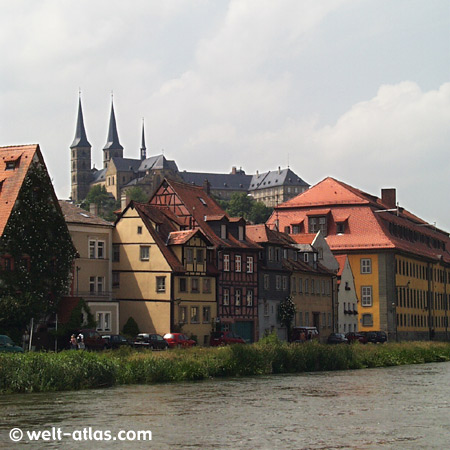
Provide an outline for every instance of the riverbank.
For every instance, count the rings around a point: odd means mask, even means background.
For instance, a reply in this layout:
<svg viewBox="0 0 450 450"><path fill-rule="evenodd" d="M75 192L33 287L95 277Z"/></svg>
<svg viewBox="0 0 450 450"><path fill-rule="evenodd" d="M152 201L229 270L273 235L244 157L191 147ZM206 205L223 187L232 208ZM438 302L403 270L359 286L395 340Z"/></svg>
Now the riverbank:
<svg viewBox="0 0 450 450"><path fill-rule="evenodd" d="M196 348L163 352L139 351L124 348L118 351L107 351L99 353L79 351L66 351L59 353L38 353L10 354L0 353L0 393L41 392L85 389L107 387L126 384L146 384L164 382L199 380L211 378L249 376L280 373L292 373L356 369L446 361L450 361L450 343L426 342L391 343L380 345L337 345L333 346L314 343L299 345L290 345L270 337L255 344L215 348Z"/></svg>

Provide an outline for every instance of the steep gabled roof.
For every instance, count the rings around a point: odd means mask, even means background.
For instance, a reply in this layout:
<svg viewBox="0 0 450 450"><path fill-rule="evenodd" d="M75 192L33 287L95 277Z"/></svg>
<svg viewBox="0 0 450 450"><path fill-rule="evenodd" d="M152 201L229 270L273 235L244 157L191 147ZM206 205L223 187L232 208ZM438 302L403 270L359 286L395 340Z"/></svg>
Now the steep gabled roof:
<svg viewBox="0 0 450 450"><path fill-rule="evenodd" d="M171 170L178 173L178 168L174 160L167 160L164 155L160 155L152 156L143 160L139 160L139 169L138 167L139 172L145 172L151 170L160 170L164 169L167 170Z"/></svg>
<svg viewBox="0 0 450 450"><path fill-rule="evenodd" d="M88 140L85 129L82 109L81 100L81 96L79 99L79 103L77 121L75 136L70 148L85 147L92 147Z"/></svg>
<svg viewBox="0 0 450 450"><path fill-rule="evenodd" d="M38 145L25 145L21 146L0 147L0 237L3 233L15 204L19 193L31 164L34 161L39 161L44 165L40 150Z"/></svg>
<svg viewBox="0 0 450 450"><path fill-rule="evenodd" d="M110 159L118 171L124 172L128 171L133 172L137 172L139 168L141 161L139 160L128 158L114 157Z"/></svg>
<svg viewBox="0 0 450 450"><path fill-rule="evenodd" d="M105 145L104 150L110 150L114 149L115 150L120 149L118 150L123 150L123 146L120 144L117 129L115 114L114 109L113 102L111 102L111 109L108 134L107 141Z"/></svg>
<svg viewBox="0 0 450 450"><path fill-rule="evenodd" d="M250 175L246 175L244 171L236 171L236 173L225 174L213 173L204 173L183 171L179 173L185 182L192 185L203 186L206 179L209 183L212 190L220 190L247 191L249 187L252 176Z"/></svg>
<svg viewBox="0 0 450 450"><path fill-rule="evenodd" d="M290 236L288 234L275 230L270 229L267 225L263 224L259 224L255 225L246 225L246 233L249 238L254 242L260 244L266 243L283 246L292 246L294 243Z"/></svg>
<svg viewBox="0 0 450 450"><path fill-rule="evenodd" d="M270 171L263 173L259 173L252 176L249 187L249 191L252 191L269 188L280 186L298 186L307 187L310 185L307 183L294 173L291 169L287 168L288 169L281 169L277 171Z"/></svg>

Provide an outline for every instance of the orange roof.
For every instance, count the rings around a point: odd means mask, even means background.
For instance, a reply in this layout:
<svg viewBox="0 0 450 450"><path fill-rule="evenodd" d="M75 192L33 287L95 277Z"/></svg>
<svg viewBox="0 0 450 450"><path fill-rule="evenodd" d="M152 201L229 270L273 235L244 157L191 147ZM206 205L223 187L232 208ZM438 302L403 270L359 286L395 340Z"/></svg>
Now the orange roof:
<svg viewBox="0 0 450 450"><path fill-rule="evenodd" d="M259 224L255 225L246 225L246 234L249 239L256 243L269 243L281 245L285 246L294 244L293 240L292 240L290 235L279 231L270 229L267 225L263 224Z"/></svg>
<svg viewBox="0 0 450 450"><path fill-rule="evenodd" d="M337 275L339 277L341 277L343 272L344 267L347 259L347 255L345 254L341 254L343 255L335 255L335 259L336 259L339 265L339 269Z"/></svg>
<svg viewBox="0 0 450 450"><path fill-rule="evenodd" d="M318 234L312 233L306 233L302 234L293 234L289 236L298 244L312 244L317 235Z"/></svg>
<svg viewBox="0 0 450 450"><path fill-rule="evenodd" d="M33 160L37 160L43 163L42 157L40 153L39 146L37 145L29 145L5 147L0 147L0 235L2 235L16 201L26 175ZM13 165L12 169L8 166Z"/></svg>

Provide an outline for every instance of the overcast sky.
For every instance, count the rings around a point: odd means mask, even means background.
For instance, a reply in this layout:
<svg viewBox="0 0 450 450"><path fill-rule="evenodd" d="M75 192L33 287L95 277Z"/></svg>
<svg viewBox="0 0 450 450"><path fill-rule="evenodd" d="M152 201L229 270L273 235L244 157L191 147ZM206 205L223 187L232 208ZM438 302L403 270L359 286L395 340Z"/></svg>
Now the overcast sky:
<svg viewBox="0 0 450 450"><path fill-rule="evenodd" d="M399 205L450 232L450 2L446 0L124 0L0 0L0 145L39 143L59 198L70 196L70 145L74 139L79 87L81 91L86 129L96 167L102 167L102 149L106 141L112 90L119 134L125 157L139 158L141 123L145 117L147 155L161 154L175 160L180 170L219 172L230 172L233 165L251 173L289 167L312 186L329 175L379 197L382 187L396 187Z"/></svg>

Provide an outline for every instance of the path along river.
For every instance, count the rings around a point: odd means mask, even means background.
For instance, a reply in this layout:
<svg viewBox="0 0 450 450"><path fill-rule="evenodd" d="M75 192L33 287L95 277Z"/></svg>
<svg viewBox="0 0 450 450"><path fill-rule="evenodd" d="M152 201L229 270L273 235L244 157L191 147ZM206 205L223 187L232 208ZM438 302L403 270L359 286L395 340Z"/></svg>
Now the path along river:
<svg viewBox="0 0 450 450"><path fill-rule="evenodd" d="M129 386L90 391L0 396L0 448L117 448L184 449L264 449L277 450L290 449L450 449L450 363L429 364L353 371L315 373L142 386ZM31 442L26 433L34 430L65 433L60 440L51 438L47 441ZM120 430L131 431L129 436L132 440L140 430L152 430L152 441L119 441L117 435ZM9 434L12 428L20 428L24 434L19 444L10 441ZM109 430L116 439L107 441L96 440L104 430Z"/></svg>

